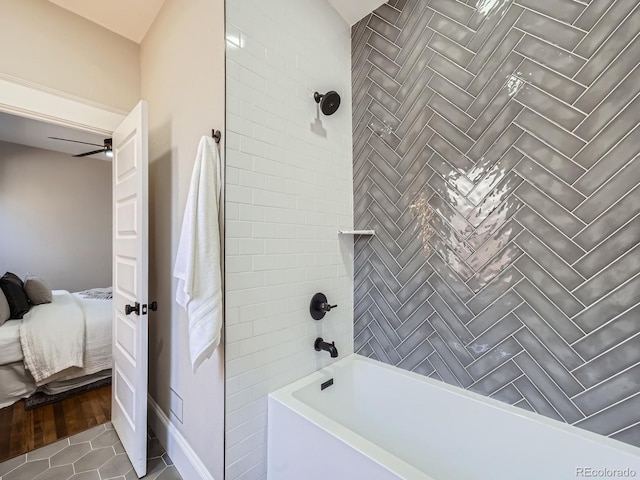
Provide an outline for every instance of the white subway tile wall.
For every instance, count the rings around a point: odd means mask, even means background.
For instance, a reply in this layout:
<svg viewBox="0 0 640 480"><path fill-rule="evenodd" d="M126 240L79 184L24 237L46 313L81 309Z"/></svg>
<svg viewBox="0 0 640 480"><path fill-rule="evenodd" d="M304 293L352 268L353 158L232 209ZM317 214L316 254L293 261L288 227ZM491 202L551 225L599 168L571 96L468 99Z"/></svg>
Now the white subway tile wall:
<svg viewBox="0 0 640 480"><path fill-rule="evenodd" d="M317 335L335 342L341 357L353 353L353 237L338 238L337 229L353 228L350 28L324 0L235 0L227 3L227 57L226 284L226 479L266 479L266 434L267 394L332 362L327 352L314 352L313 343ZM328 118L319 113L312 94L336 89L344 100L338 112ZM309 317L309 301L315 292L324 292L332 303L340 305L318 322Z"/></svg>

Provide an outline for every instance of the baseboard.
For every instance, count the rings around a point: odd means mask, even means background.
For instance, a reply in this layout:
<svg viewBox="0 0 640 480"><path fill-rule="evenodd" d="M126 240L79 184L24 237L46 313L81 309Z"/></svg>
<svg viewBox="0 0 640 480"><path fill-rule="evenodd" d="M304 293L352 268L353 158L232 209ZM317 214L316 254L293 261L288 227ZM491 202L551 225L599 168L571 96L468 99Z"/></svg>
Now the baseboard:
<svg viewBox="0 0 640 480"><path fill-rule="evenodd" d="M149 425L156 435L160 442L164 447L182 478L186 480L215 480L211 474L183 436L175 426L171 423L169 419L154 400L149 395L148 400L148 417Z"/></svg>

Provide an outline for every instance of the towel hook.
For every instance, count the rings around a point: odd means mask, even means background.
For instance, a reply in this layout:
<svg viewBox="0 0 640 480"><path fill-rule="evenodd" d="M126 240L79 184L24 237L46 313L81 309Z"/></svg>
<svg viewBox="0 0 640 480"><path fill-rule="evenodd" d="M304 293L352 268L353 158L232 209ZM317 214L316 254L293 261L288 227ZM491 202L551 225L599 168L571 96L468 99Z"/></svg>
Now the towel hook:
<svg viewBox="0 0 640 480"><path fill-rule="evenodd" d="M221 139L221 131L219 130L212 129L212 136L214 139L216 143L220 143Z"/></svg>

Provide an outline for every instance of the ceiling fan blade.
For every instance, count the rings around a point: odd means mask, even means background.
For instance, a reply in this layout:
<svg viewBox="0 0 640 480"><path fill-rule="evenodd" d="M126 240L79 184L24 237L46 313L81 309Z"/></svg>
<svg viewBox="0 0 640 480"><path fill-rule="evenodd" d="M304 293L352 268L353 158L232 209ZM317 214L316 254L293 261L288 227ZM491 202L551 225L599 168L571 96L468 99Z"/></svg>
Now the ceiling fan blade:
<svg viewBox="0 0 640 480"><path fill-rule="evenodd" d="M100 153L104 153L106 151L103 147L102 149L88 152L76 155L73 155L73 157L83 157L92 155Z"/></svg>
<svg viewBox="0 0 640 480"><path fill-rule="evenodd" d="M57 140L65 141L70 142L83 144L95 146L103 146L103 145L92 143L85 142L68 139L56 137L48 137L46 138Z"/></svg>

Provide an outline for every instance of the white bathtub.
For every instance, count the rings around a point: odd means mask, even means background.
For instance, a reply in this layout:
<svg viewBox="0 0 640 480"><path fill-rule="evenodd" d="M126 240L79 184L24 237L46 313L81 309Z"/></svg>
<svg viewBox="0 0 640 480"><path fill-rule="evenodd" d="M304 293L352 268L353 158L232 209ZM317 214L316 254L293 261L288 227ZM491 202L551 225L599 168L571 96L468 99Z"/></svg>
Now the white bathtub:
<svg viewBox="0 0 640 480"><path fill-rule="evenodd" d="M640 449L562 423L446 384L356 355L352 355L271 394L268 401L268 480L392 480L560 480L582 478L640 478ZM321 391L321 384L332 379L334 384Z"/></svg>

